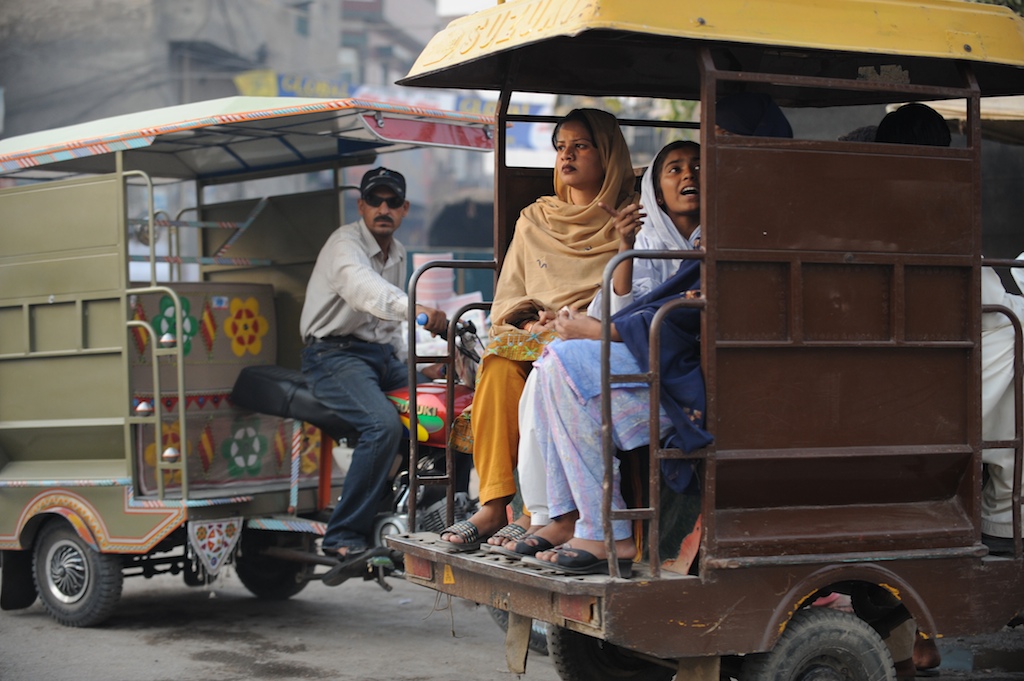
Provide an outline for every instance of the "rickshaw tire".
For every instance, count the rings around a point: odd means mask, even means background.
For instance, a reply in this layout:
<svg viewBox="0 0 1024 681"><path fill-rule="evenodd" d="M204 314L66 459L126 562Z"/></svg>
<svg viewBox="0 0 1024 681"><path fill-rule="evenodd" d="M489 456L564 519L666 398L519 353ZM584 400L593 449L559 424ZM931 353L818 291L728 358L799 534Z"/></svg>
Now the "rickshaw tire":
<svg viewBox="0 0 1024 681"><path fill-rule="evenodd" d="M561 681L670 681L675 675L675 670L633 655L624 649L596 638L552 625L548 627L547 641L549 654Z"/></svg>
<svg viewBox="0 0 1024 681"><path fill-rule="evenodd" d="M62 625L73 627L90 627L105 622L113 612L121 596L123 584L123 560L119 555L99 553L80 537L71 526L62 521L52 521L42 528L35 544L33 559L33 575L38 595L48 613Z"/></svg>
<svg viewBox="0 0 1024 681"><path fill-rule="evenodd" d="M871 626L856 615L826 608L811 607L798 611L793 617L771 651L747 656L744 661L741 679L745 681L829 681L841 679L845 681L896 681L892 657L885 643Z"/></svg>
<svg viewBox="0 0 1024 681"><path fill-rule="evenodd" d="M235 559L235 571L241 583L256 597L263 600L286 600L302 591L309 582L305 577L306 569L302 563L261 555L259 549L273 544L271 532L252 531L246 530L242 534L240 550Z"/></svg>

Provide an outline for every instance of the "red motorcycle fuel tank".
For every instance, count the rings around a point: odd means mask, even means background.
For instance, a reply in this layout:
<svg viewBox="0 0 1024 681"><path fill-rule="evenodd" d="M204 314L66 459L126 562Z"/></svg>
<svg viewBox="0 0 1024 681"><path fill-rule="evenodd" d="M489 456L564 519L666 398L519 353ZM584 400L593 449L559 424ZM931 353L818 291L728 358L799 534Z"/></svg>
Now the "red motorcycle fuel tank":
<svg viewBox="0 0 1024 681"><path fill-rule="evenodd" d="M431 446L445 447L445 425L455 419L472 402L473 390L461 384L455 385L454 414L447 414L446 397L447 386L443 383L422 383L417 385L418 440ZM396 405L406 429L406 435L409 431L409 387L386 392L389 399Z"/></svg>

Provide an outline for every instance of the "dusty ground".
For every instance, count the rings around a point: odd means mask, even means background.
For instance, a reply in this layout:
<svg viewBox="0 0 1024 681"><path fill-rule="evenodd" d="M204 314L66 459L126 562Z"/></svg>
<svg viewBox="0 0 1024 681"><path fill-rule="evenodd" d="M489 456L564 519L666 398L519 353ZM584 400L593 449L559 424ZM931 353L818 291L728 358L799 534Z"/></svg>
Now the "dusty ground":
<svg viewBox="0 0 1024 681"><path fill-rule="evenodd" d="M26 610L0 613L0 681L178 681L185 679L217 681L241 681L317 679L347 681L507 681L517 678L505 670L503 633L485 609L461 600L435 602L435 592L394 579L392 592L386 592L373 582L348 582L334 589L315 583L287 602L263 602L251 597L233 574L212 588L187 588L176 576L125 580L125 592L115 616L104 625L93 629L69 629L54 622L38 603ZM548 657L532 654L524 681L558 681Z"/></svg>
<svg viewBox="0 0 1024 681"><path fill-rule="evenodd" d="M1008 628L994 634L969 638L953 638L940 640L938 644L943 655L943 663L934 679L983 679L990 681L1024 680L1024 627Z"/></svg>
<svg viewBox="0 0 1024 681"><path fill-rule="evenodd" d="M434 592L397 580L390 580L394 590L387 593L373 582L351 581L333 589L314 583L288 602L263 602L251 597L229 570L221 581L211 588L186 588L176 576L127 580L119 609L107 624L93 629L71 629L56 624L38 603L28 610L0 613L0 681L179 681L185 679L228 681L327 679L345 681L510 681L519 678L505 670L502 632L485 609L462 600L436 602ZM980 638L939 640L944 662L934 680L1024 681L1024 630L1023 626ZM558 677L549 658L532 653L523 681L558 681Z"/></svg>

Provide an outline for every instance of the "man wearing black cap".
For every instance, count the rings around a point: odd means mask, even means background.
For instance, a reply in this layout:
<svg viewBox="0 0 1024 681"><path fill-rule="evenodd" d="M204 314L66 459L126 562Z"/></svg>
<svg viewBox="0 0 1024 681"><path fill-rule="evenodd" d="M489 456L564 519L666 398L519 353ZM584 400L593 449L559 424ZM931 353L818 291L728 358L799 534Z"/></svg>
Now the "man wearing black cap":
<svg viewBox="0 0 1024 681"><path fill-rule="evenodd" d="M302 358L302 371L314 395L350 423L360 434L344 484L343 493L332 514L321 547L326 554L348 559L367 550L378 505L403 431L398 412L383 393L407 385L406 344L400 327L408 312L408 298L404 290L406 250L393 236L409 210L404 176L383 166L367 172L362 179L357 205L361 218L336 230L322 248L309 281L299 326L305 342ZM448 324L444 312L418 305L417 312L427 314L426 330L440 334Z"/></svg>

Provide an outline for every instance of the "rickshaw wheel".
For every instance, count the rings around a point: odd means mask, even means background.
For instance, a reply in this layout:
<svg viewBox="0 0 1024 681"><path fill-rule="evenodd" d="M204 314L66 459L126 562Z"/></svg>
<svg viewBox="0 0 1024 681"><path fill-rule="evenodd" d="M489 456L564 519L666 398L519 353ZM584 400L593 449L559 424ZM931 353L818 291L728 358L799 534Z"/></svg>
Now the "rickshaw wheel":
<svg viewBox="0 0 1024 681"><path fill-rule="evenodd" d="M549 654L562 681L668 681L674 677L675 670L632 655L622 648L593 637L552 625L548 627L547 641Z"/></svg>
<svg viewBox="0 0 1024 681"><path fill-rule="evenodd" d="M745 681L896 681L894 665L888 648L876 632L866 622L851 614L825 608L809 608L796 612L773 649L766 653L746 656L741 678Z"/></svg>
<svg viewBox="0 0 1024 681"><path fill-rule="evenodd" d="M105 621L113 611L120 597L123 585L122 562L120 556L99 553L93 549L65 522L51 522L43 527L35 546L33 565L33 573L37 592L45 608L55 620L66 626L79 627L90 627Z"/></svg>
<svg viewBox="0 0 1024 681"><path fill-rule="evenodd" d="M244 530L240 541L241 545L235 560L235 572L242 583L255 597L266 600L285 600L301 592L308 584L305 565L299 562L261 555L262 548L277 545L278 533L255 530Z"/></svg>

